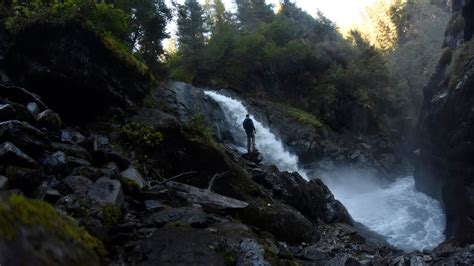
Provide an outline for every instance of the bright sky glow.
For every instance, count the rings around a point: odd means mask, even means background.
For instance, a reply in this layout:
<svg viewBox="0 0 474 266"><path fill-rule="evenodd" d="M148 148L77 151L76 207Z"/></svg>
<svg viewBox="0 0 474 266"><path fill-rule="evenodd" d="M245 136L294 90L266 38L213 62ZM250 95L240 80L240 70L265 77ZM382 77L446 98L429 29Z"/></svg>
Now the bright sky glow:
<svg viewBox="0 0 474 266"><path fill-rule="evenodd" d="M325 15L327 17L336 23L340 28L344 30L352 26L361 22L362 18L361 14L367 6L375 2L377 0L295 0L295 3L310 14L315 16L318 10L322 11ZM232 0L222 0L228 9L232 9L234 5ZM267 0L267 4L272 4L276 6L279 2L279 0ZM178 0L181 4L185 0ZM204 0L200 0L201 3L204 3Z"/></svg>
<svg viewBox="0 0 474 266"><path fill-rule="evenodd" d="M373 4L376 0L295 0L296 5L315 17L318 10L320 10L324 15L337 24L341 31L345 32L354 26L362 24L363 15L362 15L367 6ZM234 0L223 0L223 1L229 11L235 9ZM279 0L266 0L267 3L276 6L279 2ZM176 25L170 25L169 30L173 35L176 28ZM183 3L185 0L177 0L178 3ZM171 0L166 0L170 7ZM206 0L198 0L203 4Z"/></svg>

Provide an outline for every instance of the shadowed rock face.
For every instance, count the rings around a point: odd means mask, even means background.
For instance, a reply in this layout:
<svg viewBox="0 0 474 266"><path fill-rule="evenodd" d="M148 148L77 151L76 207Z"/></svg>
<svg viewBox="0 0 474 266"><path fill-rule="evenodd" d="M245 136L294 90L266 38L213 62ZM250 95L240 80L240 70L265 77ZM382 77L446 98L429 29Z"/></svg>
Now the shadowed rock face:
<svg viewBox="0 0 474 266"><path fill-rule="evenodd" d="M461 1L452 1L453 18L447 32L445 46L453 52L452 60L448 64L440 62L435 73L424 89L424 103L418 124L420 152L417 163L415 173L416 184L418 189L442 201L447 215L447 226L446 231L447 237L454 237L463 242L472 242L474 238L474 200L473 195L474 187L474 119L474 58L472 35L474 28L474 1L465 1L461 9L459 5ZM464 30L455 27L456 21L464 20Z"/></svg>
<svg viewBox="0 0 474 266"><path fill-rule="evenodd" d="M127 107L141 100L148 90L151 77L148 73L142 73L129 62L116 56L114 49L105 45L105 41L95 33L73 24L58 25L44 24L35 24L24 30L16 36L15 40L7 55L5 66L12 78L25 85L32 91L41 95L44 101L62 116L66 121L83 122L88 121L103 113L111 106Z"/></svg>

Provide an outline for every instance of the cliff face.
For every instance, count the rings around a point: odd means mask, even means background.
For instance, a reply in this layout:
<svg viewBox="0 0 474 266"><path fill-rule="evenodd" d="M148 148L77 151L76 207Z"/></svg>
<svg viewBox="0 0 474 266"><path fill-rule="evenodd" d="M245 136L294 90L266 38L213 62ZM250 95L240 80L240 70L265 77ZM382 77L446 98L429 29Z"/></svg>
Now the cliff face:
<svg viewBox="0 0 474 266"><path fill-rule="evenodd" d="M474 175L474 43L472 36L474 29L474 1L451 1L453 16L447 28L443 55L440 60L435 73L424 89L424 103L418 124L419 152L415 172L416 185L418 189L429 194L443 202L447 217L447 224L446 233L448 238L453 237L462 242L472 242L474 237Z"/></svg>

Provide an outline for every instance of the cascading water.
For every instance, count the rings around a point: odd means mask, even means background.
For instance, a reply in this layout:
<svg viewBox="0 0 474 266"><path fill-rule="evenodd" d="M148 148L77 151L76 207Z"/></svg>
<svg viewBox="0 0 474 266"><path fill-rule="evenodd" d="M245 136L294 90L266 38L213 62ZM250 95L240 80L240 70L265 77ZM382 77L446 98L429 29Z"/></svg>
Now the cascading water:
<svg viewBox="0 0 474 266"><path fill-rule="evenodd" d="M384 236L389 243L401 249L408 251L430 249L435 247L444 240L445 217L439 202L415 190L414 177L404 177L389 185L381 184L376 179L364 174L358 174L352 170L344 172L324 174L324 180L335 196L344 204L355 220L365 225L370 229ZM252 116L257 132L256 139L257 147L268 163L276 165L280 170L289 171L297 171L307 179L307 173L298 167L298 157L285 150L283 145L268 128L264 126ZM241 125L248 111L240 101L231 98L212 91L206 91L205 94L215 100L222 108L231 127L231 131L236 141L235 145L244 152L246 139Z"/></svg>
<svg viewBox="0 0 474 266"><path fill-rule="evenodd" d="M298 169L298 158L284 149L283 145L270 130L266 128L257 120L252 115L251 117L257 132L256 137L256 144L257 148L264 156L266 162L277 166L280 170L292 172L298 171L303 176L306 178L305 172ZM210 91L205 91L205 94L209 96L217 102L225 112L226 118L231 126L230 130L236 140L236 146L245 152L245 148L246 137L242 127L243 120L248 112L242 103L229 97Z"/></svg>

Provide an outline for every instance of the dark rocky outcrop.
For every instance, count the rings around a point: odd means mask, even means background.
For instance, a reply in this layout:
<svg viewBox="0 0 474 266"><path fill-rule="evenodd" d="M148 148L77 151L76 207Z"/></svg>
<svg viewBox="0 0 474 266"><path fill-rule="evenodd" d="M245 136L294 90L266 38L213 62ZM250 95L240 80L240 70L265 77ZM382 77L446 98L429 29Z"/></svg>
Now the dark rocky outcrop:
<svg viewBox="0 0 474 266"><path fill-rule="evenodd" d="M108 47L104 37L73 23L66 23L61 25L45 24L33 24L16 35L15 41L8 53L6 67L10 76L36 93L40 94L42 98L51 108L60 113L65 120L72 121L87 122L108 110L111 106L126 107L133 105L141 100L148 91L152 78L146 69L141 70L116 54L121 51L119 47Z"/></svg>
<svg viewBox="0 0 474 266"><path fill-rule="evenodd" d="M416 167L415 176L417 188L442 201L447 217L447 224L446 233L448 238L454 237L464 243L474 241L474 201L472 197L474 189L474 170L473 166L474 150L474 112L472 108L474 104L474 44L471 38L474 27L472 23L474 19L474 1L453 1L453 17L446 33L445 52L436 70L430 81L424 89L424 102L423 109L418 122L419 144L419 152Z"/></svg>

